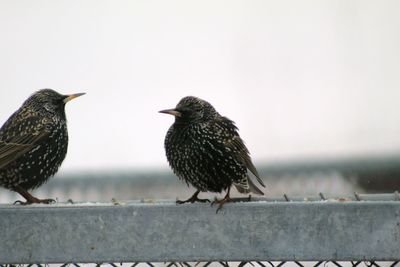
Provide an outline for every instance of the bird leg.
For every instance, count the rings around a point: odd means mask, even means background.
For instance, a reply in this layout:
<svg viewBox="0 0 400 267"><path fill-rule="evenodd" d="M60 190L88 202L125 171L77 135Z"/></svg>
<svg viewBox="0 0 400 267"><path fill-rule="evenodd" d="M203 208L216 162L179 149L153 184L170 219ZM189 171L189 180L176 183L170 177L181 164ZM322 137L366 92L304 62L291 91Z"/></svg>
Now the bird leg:
<svg viewBox="0 0 400 267"><path fill-rule="evenodd" d="M215 204L219 204L218 209L217 207L216 213L218 213L222 208L224 204L228 202L232 202L232 199L230 197L230 188L229 186L227 193L224 198L219 200L216 198L211 204L212 207Z"/></svg>
<svg viewBox="0 0 400 267"><path fill-rule="evenodd" d="M23 196L26 200L26 202L20 201L15 201L14 204L27 205L35 203L39 203L48 204L56 202L54 199L39 199L31 195L28 191L24 189L20 186L16 186L14 189L14 191L15 191Z"/></svg>
<svg viewBox="0 0 400 267"><path fill-rule="evenodd" d="M181 204L189 202L192 203L196 202L200 202L204 203L206 202L210 202L210 200L206 199L199 199L198 196L199 192L200 194L200 190L198 190L188 199L183 201L179 200L176 201L177 204Z"/></svg>

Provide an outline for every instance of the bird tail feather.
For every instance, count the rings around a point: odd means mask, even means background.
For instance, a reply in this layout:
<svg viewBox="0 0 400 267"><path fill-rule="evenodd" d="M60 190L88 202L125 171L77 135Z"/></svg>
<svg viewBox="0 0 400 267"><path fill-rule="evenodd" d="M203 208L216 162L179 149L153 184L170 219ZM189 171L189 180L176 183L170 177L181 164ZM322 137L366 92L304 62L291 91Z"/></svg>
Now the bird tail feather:
<svg viewBox="0 0 400 267"><path fill-rule="evenodd" d="M243 184L238 183L234 183L235 187L237 188L238 192L243 194L254 193L260 195L264 195L264 194L253 182L250 178L251 177L247 177L247 182L245 187Z"/></svg>
<svg viewBox="0 0 400 267"><path fill-rule="evenodd" d="M251 179L248 179L249 183L249 188L251 192L256 193L254 194L264 195L264 193L253 183Z"/></svg>

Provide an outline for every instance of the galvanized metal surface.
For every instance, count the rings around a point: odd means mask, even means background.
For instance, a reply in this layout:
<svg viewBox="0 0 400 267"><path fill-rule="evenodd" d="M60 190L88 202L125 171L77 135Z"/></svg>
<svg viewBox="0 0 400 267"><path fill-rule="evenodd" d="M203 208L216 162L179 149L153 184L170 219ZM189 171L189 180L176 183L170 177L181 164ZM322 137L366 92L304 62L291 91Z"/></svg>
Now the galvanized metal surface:
<svg viewBox="0 0 400 267"><path fill-rule="evenodd" d="M400 258L400 201L388 200L397 198L396 193L377 197L359 196L372 201L347 201L351 198L339 198L335 200L303 202L295 201L287 202L258 198L254 201L227 204L219 214L215 213L216 208L205 204L189 204L177 206L172 201L119 203L119 205L90 203L24 206L0 205L0 263L120 262L167 261L220 261L315 260L395 260Z"/></svg>

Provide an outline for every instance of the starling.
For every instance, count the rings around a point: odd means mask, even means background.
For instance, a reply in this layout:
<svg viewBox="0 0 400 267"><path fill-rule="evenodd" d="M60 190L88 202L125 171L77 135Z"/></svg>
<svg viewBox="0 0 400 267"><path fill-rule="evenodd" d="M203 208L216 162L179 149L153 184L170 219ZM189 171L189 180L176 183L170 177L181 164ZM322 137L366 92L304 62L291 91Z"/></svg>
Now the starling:
<svg viewBox="0 0 400 267"><path fill-rule="evenodd" d="M67 95L62 95L51 89L43 89L38 91L28 98L23 104L5 123L0 129L0 186L19 193L26 199L26 202L16 201L22 204L41 203L50 203L55 201L51 199L39 199L31 195L28 190L37 188L43 184L51 177L55 174L66 156L68 143L68 136L65 111L65 104L69 101L84 94L82 93Z"/></svg>
<svg viewBox="0 0 400 267"><path fill-rule="evenodd" d="M230 189L233 184L240 193L253 193L263 195L263 193L253 182L249 176L248 169L252 172L260 185L265 186L251 160L248 150L239 135L238 130L233 121L219 114L211 104L201 99L191 96L182 98L175 108L160 111L160 113L165 113L175 116L175 121L169 129L165 139L165 147L167 159L174 173L181 179L194 186L197 190L192 197L184 201L177 200L178 204L189 202L208 202L208 199L198 199L198 193L207 191L218 193L227 190L225 197L220 200L216 199L213 203L219 204L217 211L221 209L224 203L231 201L230 194Z"/></svg>

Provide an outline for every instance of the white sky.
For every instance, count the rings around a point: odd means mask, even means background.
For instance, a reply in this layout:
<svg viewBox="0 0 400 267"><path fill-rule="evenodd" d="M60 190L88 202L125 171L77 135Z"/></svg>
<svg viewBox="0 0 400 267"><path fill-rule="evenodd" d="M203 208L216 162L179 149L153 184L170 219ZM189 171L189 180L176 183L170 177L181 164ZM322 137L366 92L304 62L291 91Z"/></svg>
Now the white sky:
<svg viewBox="0 0 400 267"><path fill-rule="evenodd" d="M367 155L400 152L400 1L333 0L300 1L296 0L274 1L183 1L145 0L140 1L62 0L0 0L0 91L0 124L4 122L33 91L43 88L53 88L62 93L87 92L84 96L67 104L70 138L69 153L63 166L63 170L80 169L147 167L167 167L163 146L164 135L174 118L156 112L162 109L174 107L183 96L194 95L208 100L222 113L235 121L256 162L311 157L331 157L347 155Z"/></svg>

